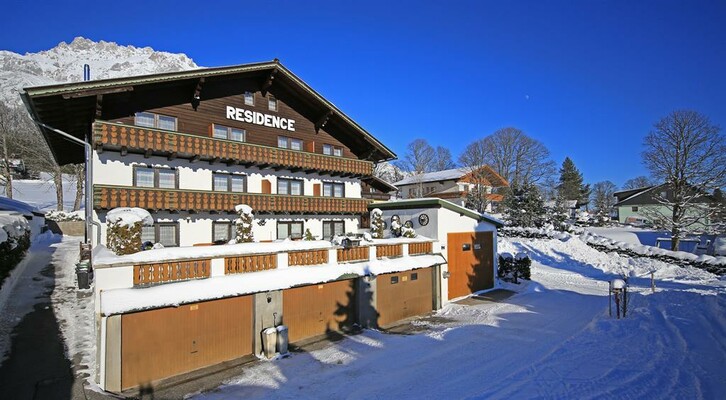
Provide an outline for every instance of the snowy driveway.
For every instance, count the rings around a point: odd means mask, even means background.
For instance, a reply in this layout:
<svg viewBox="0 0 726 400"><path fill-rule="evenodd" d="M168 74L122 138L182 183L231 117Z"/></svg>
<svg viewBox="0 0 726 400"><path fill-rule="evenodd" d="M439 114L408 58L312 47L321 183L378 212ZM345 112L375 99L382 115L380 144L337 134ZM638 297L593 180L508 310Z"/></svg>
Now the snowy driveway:
<svg viewBox="0 0 726 400"><path fill-rule="evenodd" d="M575 238L566 243L555 240L528 240L500 243L500 251L529 251L535 261L531 282L516 295L500 303L471 306L449 305L437 314L452 321L442 324L430 324L427 332L406 336L367 331L317 351L295 354L288 359L254 364L238 377L212 392L200 394L197 398L212 399L255 398L534 398L588 398L617 396L625 398L714 398L726 389L722 367L726 361L724 306L724 283L707 274L671 266L661 283L667 288L649 296L644 290L633 296L631 316L618 322L607 316L607 280L625 267L639 271L641 267L624 258L595 251Z"/></svg>

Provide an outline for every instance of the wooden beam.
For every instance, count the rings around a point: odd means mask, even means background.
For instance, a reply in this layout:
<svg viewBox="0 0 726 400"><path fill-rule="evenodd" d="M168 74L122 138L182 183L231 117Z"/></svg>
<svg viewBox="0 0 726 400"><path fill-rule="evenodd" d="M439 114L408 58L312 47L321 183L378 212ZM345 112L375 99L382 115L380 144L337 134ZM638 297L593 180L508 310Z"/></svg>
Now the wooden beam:
<svg viewBox="0 0 726 400"><path fill-rule="evenodd" d="M205 78L204 77L200 77L195 88L194 92L192 97L191 104L195 112L197 109L200 103L201 99L201 94L202 86L205 82Z"/></svg>
<svg viewBox="0 0 726 400"><path fill-rule="evenodd" d="M235 159L229 159L226 161L226 165L229 166L237 165L239 161Z"/></svg>
<svg viewBox="0 0 726 400"><path fill-rule="evenodd" d="M153 152L152 149L148 148L150 149L146 149L144 154L144 158L150 158Z"/></svg>
<svg viewBox="0 0 726 400"><path fill-rule="evenodd" d="M133 86L127 86L125 87L114 88L108 89L98 89L72 93L62 95L63 99L71 99L75 98L95 96L99 94L107 94L129 92L134 90Z"/></svg>
<svg viewBox="0 0 726 400"><path fill-rule="evenodd" d="M262 85L261 90L263 96L266 96L267 92L267 91L272 85L278 70L276 68L271 71L269 75L265 81Z"/></svg>
<svg viewBox="0 0 726 400"><path fill-rule="evenodd" d="M315 124L315 129L316 133L318 133L320 129L324 127L327 123L330 118L334 113L333 110L330 110L321 117L319 119Z"/></svg>
<svg viewBox="0 0 726 400"><path fill-rule="evenodd" d="M102 111L103 105L102 107L103 101L103 94L100 94L96 95L96 104L95 115L96 119L101 119L102 117Z"/></svg>
<svg viewBox="0 0 726 400"><path fill-rule="evenodd" d="M220 161L220 157L215 157L209 160L209 164L212 165L219 162Z"/></svg>
<svg viewBox="0 0 726 400"><path fill-rule="evenodd" d="M200 155L195 155L190 159L190 163L194 163L198 161L199 161L200 157Z"/></svg>
<svg viewBox="0 0 726 400"><path fill-rule="evenodd" d="M121 146L120 152L121 154L121 156L126 156L128 153L128 148L125 146Z"/></svg>
<svg viewBox="0 0 726 400"><path fill-rule="evenodd" d="M103 153L103 144L99 142L97 142L94 147L96 152L99 154Z"/></svg>
<svg viewBox="0 0 726 400"><path fill-rule="evenodd" d="M177 152L172 152L167 156L167 160L170 161L174 160L177 156Z"/></svg>

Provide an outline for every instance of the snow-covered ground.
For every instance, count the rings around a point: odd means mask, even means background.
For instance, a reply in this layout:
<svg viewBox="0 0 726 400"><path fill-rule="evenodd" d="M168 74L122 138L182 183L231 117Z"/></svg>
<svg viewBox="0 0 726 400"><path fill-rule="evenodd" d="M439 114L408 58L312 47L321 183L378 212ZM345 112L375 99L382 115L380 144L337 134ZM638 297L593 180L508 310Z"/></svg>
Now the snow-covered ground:
<svg viewBox="0 0 726 400"><path fill-rule="evenodd" d="M57 201L56 196L55 185L51 177L46 173L41 173L39 180L21 179L13 180L13 198L19 200L36 207L43 211L56 210ZM74 205L76 190L76 185L75 178L71 175L63 174L63 208L67 211L71 211ZM0 195L6 196L5 190L5 186L0 186ZM85 202L82 200L82 207Z"/></svg>
<svg viewBox="0 0 726 400"><path fill-rule="evenodd" d="M586 230L598 235L614 240L630 244L641 245L655 246L657 238L667 238L671 236L670 232L647 229L643 229L635 227L618 226L616 227L588 227Z"/></svg>
<svg viewBox="0 0 726 400"><path fill-rule="evenodd" d="M564 242L556 239L506 239L499 243L500 252L528 252L533 260L532 281L516 287L519 293L503 302L466 306L450 304L436 314L439 318L417 322L427 330L415 335L394 335L371 331L345 339L321 350L293 354L290 358L255 364L214 391L196 394L195 399L277 398L601 398L718 398L726 389L723 366L726 362L726 282L706 272L647 259L636 260L599 252L574 237ZM631 275L632 295L627 319L617 320L608 316L608 280L623 274ZM655 270L658 289L650 294L649 270Z"/></svg>

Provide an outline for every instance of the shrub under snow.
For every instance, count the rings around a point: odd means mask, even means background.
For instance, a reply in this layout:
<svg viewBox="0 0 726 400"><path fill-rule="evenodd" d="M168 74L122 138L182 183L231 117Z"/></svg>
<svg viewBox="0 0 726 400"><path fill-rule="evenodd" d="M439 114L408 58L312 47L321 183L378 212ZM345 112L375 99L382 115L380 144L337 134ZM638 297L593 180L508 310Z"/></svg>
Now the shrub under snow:
<svg viewBox="0 0 726 400"><path fill-rule="evenodd" d="M106 215L107 229L107 247L117 255L134 254L142 249L141 236L142 225L153 225L153 219L148 211L144 209L133 207L121 207L110 210Z"/></svg>
<svg viewBox="0 0 726 400"><path fill-rule="evenodd" d="M253 215L253 211L251 207L245 204L241 204L234 207L240 217L236 221L236 243L250 242L254 242L254 236L252 231Z"/></svg>
<svg viewBox="0 0 726 400"><path fill-rule="evenodd" d="M30 246L30 235L31 231L26 219L21 215L0 215L0 284L23 257Z"/></svg>
<svg viewBox="0 0 726 400"><path fill-rule="evenodd" d="M372 238L378 239L382 239L384 235L384 227L383 214L381 210L377 208L371 210L370 214L371 220L371 231L370 233Z"/></svg>

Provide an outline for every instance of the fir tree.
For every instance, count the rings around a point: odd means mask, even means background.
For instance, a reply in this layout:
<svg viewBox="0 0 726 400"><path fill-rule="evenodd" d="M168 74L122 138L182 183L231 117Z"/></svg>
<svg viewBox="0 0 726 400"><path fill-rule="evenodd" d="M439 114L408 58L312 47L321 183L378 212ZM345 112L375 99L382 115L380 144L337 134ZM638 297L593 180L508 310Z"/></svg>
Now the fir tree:
<svg viewBox="0 0 726 400"><path fill-rule="evenodd" d="M505 207L505 217L510 225L522 227L531 227L540 226L543 224L545 213L544 202L539 191L535 185L526 182L524 185L511 187L506 196L503 203Z"/></svg>
<svg viewBox="0 0 726 400"><path fill-rule="evenodd" d="M581 173L570 158L566 157L560 170L560 183L558 189L559 193L567 200L576 200L581 203L589 199L590 191L590 184L584 185L583 182L583 177Z"/></svg>
<svg viewBox="0 0 726 400"><path fill-rule="evenodd" d="M315 240L314 236L312 234L309 229L306 229L303 240L307 241L311 241Z"/></svg>

